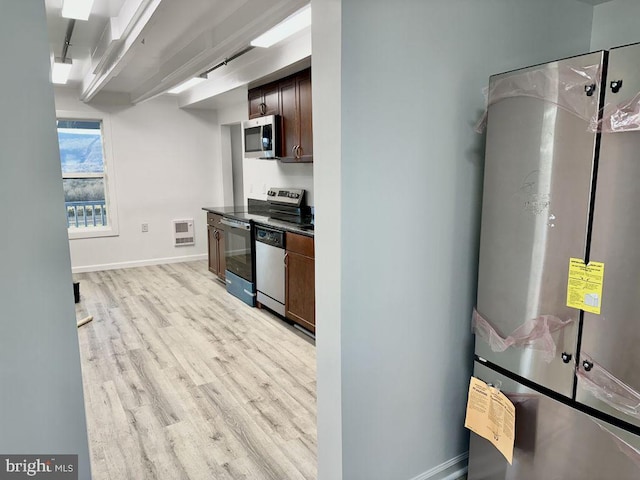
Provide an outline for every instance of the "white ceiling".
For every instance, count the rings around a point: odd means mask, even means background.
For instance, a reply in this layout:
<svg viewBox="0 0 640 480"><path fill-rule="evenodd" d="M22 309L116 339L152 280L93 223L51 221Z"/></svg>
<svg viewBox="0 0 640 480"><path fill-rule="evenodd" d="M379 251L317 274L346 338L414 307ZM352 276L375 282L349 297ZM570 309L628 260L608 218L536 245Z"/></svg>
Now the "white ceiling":
<svg viewBox="0 0 640 480"><path fill-rule="evenodd" d="M99 92L114 92L126 94L134 104L156 96L172 87L205 71L246 47L252 39L270 28L309 2L309 0L94 0L91 16L88 21L76 21L67 56L74 64L69 85L77 90L80 99L89 103ZM62 0L45 0L51 52L55 57L60 57L69 20L61 17ZM592 5L605 3L611 0L579 0ZM261 53L251 52L254 58Z"/></svg>
<svg viewBox="0 0 640 480"><path fill-rule="evenodd" d="M250 41L306 4L310 0L95 0L89 21L76 21L67 55L74 63L69 86L78 90L78 96L84 101L91 101L99 92L115 92L128 94L134 104L160 94L179 83L203 72L248 46ZM62 0L45 0L51 52L60 58L69 20L61 17Z"/></svg>

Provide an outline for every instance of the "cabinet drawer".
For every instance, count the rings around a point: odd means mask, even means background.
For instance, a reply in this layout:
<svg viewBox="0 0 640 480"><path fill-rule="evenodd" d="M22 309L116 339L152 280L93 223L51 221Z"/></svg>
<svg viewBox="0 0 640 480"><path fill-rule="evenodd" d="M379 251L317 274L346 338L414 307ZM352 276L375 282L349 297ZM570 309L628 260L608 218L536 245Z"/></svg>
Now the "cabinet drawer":
<svg viewBox="0 0 640 480"><path fill-rule="evenodd" d="M286 250L292 252L309 257L314 258L314 240L312 237L286 232Z"/></svg>
<svg viewBox="0 0 640 480"><path fill-rule="evenodd" d="M220 230L224 230L224 226L221 222L222 218L222 215L215 214L208 211L207 216L207 224L216 228Z"/></svg>

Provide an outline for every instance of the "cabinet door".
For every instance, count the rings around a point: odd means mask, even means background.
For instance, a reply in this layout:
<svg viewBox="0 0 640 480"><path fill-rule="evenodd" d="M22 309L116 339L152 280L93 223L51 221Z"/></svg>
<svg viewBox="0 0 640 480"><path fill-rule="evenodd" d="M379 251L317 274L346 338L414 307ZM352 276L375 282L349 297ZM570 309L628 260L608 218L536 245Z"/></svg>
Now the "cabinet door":
<svg viewBox="0 0 640 480"><path fill-rule="evenodd" d="M294 79L290 77L281 81L279 85L280 103L280 111L282 118L282 144L281 157L294 158L296 149L299 144L299 139L297 123L297 116L296 85Z"/></svg>
<svg viewBox="0 0 640 480"><path fill-rule="evenodd" d="M208 267L211 272L218 275L218 245L215 232L216 232L216 229L210 226L208 228Z"/></svg>
<svg viewBox="0 0 640 480"><path fill-rule="evenodd" d="M264 106L264 115L279 115L280 113L279 90L279 86L278 82L273 84L269 84L262 87L262 94Z"/></svg>
<svg viewBox="0 0 640 480"><path fill-rule="evenodd" d="M287 252L286 261L286 278L285 301L286 317L308 329L315 333L315 263L313 258L308 257L291 252Z"/></svg>
<svg viewBox="0 0 640 480"><path fill-rule="evenodd" d="M297 121L299 133L299 161L312 161L313 157L313 140L312 117L312 100L311 77L310 71L306 71L299 74L296 78L297 104L296 110L298 115Z"/></svg>
<svg viewBox="0 0 640 480"><path fill-rule="evenodd" d="M218 236L217 242L218 258L218 277L224 280L225 278L226 263L225 250L225 236L223 230L217 230Z"/></svg>
<svg viewBox="0 0 640 480"><path fill-rule="evenodd" d="M262 88L256 88L248 91L249 115L249 119L257 118L263 115L262 112L261 106L263 102Z"/></svg>

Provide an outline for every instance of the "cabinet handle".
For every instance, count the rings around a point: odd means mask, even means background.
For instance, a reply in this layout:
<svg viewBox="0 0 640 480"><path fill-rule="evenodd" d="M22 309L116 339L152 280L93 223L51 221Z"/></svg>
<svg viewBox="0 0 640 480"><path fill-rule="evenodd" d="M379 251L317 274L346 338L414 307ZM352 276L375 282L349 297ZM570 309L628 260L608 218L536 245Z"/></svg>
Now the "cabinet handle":
<svg viewBox="0 0 640 480"><path fill-rule="evenodd" d="M263 116L266 112L266 105L265 103L261 103L260 106L260 112Z"/></svg>
<svg viewBox="0 0 640 480"><path fill-rule="evenodd" d="M296 158L301 158L302 154L302 150L300 145L298 145L296 149Z"/></svg>
<svg viewBox="0 0 640 480"><path fill-rule="evenodd" d="M285 252L284 261L285 269L288 265L288 255L290 254L286 253Z"/></svg>
<svg viewBox="0 0 640 480"><path fill-rule="evenodd" d="M293 146L292 150L292 154L295 158L296 153L297 145L295 146Z"/></svg>

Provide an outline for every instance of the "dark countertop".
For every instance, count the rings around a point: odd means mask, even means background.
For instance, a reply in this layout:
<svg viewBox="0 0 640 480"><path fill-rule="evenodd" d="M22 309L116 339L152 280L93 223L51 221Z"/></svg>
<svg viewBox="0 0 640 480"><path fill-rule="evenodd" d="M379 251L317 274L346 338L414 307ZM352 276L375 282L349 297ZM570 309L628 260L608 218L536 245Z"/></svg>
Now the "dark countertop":
<svg viewBox="0 0 640 480"><path fill-rule="evenodd" d="M202 210L221 215L238 220L245 221L252 221L257 224L311 237L314 237L314 231L307 228L301 227L293 223L283 221L270 218L266 211L254 210L248 212L246 207L225 207L203 207Z"/></svg>

